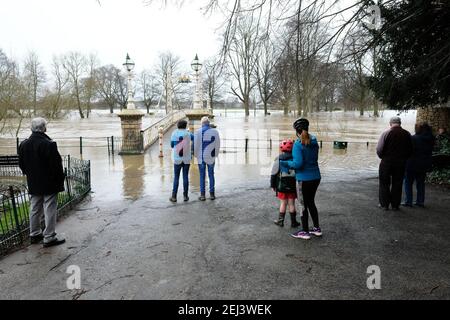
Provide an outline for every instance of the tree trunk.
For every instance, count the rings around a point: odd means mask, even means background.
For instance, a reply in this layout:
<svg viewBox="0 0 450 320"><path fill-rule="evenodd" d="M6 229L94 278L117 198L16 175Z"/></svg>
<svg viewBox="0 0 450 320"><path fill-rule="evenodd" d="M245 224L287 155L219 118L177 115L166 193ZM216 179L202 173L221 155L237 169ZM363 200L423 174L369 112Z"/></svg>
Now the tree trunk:
<svg viewBox="0 0 450 320"><path fill-rule="evenodd" d="M290 103L287 102L283 103L283 112L285 116L288 115L289 111L289 104Z"/></svg>
<svg viewBox="0 0 450 320"><path fill-rule="evenodd" d="M264 101L264 115L267 116L268 114L268 105L266 101Z"/></svg>
<svg viewBox="0 0 450 320"><path fill-rule="evenodd" d="M245 116L249 116L250 99L248 96L247 96L245 97L244 98L244 104Z"/></svg>
<svg viewBox="0 0 450 320"><path fill-rule="evenodd" d="M373 112L373 116L375 117L379 117L379 111L378 100L375 98L374 97L373 104L373 108L374 108Z"/></svg>

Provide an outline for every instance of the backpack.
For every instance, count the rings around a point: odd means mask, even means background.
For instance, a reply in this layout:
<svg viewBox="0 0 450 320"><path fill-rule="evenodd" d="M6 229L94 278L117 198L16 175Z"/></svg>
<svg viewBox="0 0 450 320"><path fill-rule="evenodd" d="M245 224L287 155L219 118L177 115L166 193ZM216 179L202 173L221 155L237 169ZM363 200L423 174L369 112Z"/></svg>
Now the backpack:
<svg viewBox="0 0 450 320"><path fill-rule="evenodd" d="M277 190L278 192L287 193L296 193L296 183L295 170L290 169L288 173L279 171L277 181Z"/></svg>

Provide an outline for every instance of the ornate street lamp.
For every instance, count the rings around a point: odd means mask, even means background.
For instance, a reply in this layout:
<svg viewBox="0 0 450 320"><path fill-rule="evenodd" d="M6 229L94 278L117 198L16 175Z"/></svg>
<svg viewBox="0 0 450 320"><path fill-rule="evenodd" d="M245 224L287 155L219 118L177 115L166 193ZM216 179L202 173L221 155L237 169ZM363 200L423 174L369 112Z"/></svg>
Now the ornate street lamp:
<svg viewBox="0 0 450 320"><path fill-rule="evenodd" d="M197 53L194 59L191 64L192 69L197 73L202 69L202 65L199 60L198 55Z"/></svg>
<svg viewBox="0 0 450 320"><path fill-rule="evenodd" d="M128 92L127 109L130 110L135 109L135 106L133 101L132 82L132 70L134 69L135 65L135 64L131 59L128 53L127 53L125 62L123 65L126 69L128 73L128 80L127 84Z"/></svg>
<svg viewBox="0 0 450 320"><path fill-rule="evenodd" d="M201 96L201 91L200 72L202 68L202 64L200 62L197 53L194 59L191 64L191 66L195 73L195 79L196 81L194 95L193 104L193 108L196 109L202 109L203 107L203 102Z"/></svg>

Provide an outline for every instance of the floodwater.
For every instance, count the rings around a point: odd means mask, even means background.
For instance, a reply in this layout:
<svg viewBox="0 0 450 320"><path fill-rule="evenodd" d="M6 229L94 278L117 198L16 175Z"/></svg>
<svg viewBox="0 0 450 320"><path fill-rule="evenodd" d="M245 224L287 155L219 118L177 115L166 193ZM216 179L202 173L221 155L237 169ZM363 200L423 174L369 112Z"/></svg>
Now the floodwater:
<svg viewBox="0 0 450 320"><path fill-rule="evenodd" d="M106 136L120 136L120 121L118 116L99 111L89 119L71 119L54 121L48 124L48 135L58 142L61 154L70 154L75 157L80 157L78 137L83 136L84 145L82 158L91 160L93 198L100 201L127 199L134 200L144 197L149 197L156 202L167 201L171 191L173 175L173 163L171 157L169 139L172 129L164 137L163 159L159 157L159 147L156 143L144 155L130 156L109 156L106 144ZM296 137L291 125L296 117L284 115L280 112L274 112L265 118L260 112L246 118L243 112L216 110L214 122L221 134L222 150L216 164L216 194L232 192L238 188L261 188L269 186L269 173L273 158L278 154L278 140ZM389 118L397 113L392 111L385 111L381 117L376 118L366 115L361 117L355 112L312 113L307 117L310 121L310 133L315 134L323 146L319 155L319 162L323 178L323 182L370 178L376 176L379 162L375 152L376 143L381 133L388 128ZM199 193L199 173L196 165L192 163L190 173L190 190L192 199ZM0 139L0 154L15 154L15 140L4 137ZM416 112L401 113L404 128L412 132L414 127ZM332 149L335 141L348 141L348 148L344 150ZM158 120L160 116L145 116L143 122L145 127ZM19 136L24 139L28 134L28 129L24 127ZM245 152L245 141L248 137L248 153ZM178 192L182 193L182 181Z"/></svg>

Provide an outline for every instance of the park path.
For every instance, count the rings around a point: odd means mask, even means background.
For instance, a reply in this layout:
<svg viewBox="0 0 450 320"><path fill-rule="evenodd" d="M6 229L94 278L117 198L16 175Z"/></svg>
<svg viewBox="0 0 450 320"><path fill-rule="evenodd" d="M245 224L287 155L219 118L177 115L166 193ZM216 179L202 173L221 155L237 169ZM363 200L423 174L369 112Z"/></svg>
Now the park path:
<svg viewBox="0 0 450 320"><path fill-rule="evenodd" d="M450 191L432 186L427 189L428 209L403 209L399 212L377 210L377 179L367 179L343 182L323 181L317 196L324 238L307 241L297 240L289 237L290 227L278 228L271 223L277 214L276 201L265 180L258 184L240 187L218 193L218 200L203 203L192 197L189 203L170 204L157 194L132 200L103 200L94 193L92 201L85 201L69 216L59 223L57 230L68 239L65 245L55 248L45 249L35 245L16 252L0 260L0 299L327 299L376 299L450 299L450 233L446 232L450 227ZM81 290L70 291L66 288L67 268L71 265L78 265L81 270ZM367 290L367 267L371 265L377 265L381 268L382 290Z"/></svg>

